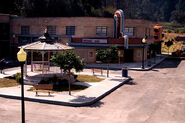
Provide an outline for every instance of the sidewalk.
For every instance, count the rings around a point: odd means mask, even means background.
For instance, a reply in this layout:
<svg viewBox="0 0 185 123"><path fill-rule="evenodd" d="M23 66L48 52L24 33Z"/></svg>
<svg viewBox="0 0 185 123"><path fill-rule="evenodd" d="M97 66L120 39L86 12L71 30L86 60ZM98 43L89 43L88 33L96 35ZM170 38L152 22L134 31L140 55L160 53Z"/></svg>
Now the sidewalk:
<svg viewBox="0 0 185 123"><path fill-rule="evenodd" d="M43 103L61 105L68 106L72 106L76 107L81 106L85 106L90 105L100 100L118 88L131 79L132 78L127 78L119 76L113 74L108 78L104 77L106 76L100 76L106 79L101 82L99 82L88 88L79 92L72 92L72 96L68 95L68 92L63 92L50 94L53 96L47 96L47 93L44 93L39 96L35 96L35 92L27 91L32 86L28 85L25 85L25 100L28 101L39 102ZM21 90L20 86L15 86L17 87L1 88L0 91L0 97L2 97L14 99L21 99ZM92 74L92 72L84 72L87 74Z"/></svg>
<svg viewBox="0 0 185 123"><path fill-rule="evenodd" d="M35 92L26 91L33 86L27 85L25 85L25 100L29 101L40 102L44 103L61 105L70 106L85 106L90 105L98 101L118 88L131 79L132 78L129 78L121 77L121 70L119 75L114 74L110 74L110 78L106 78L105 72L103 76L101 76L99 72L95 75L100 75L99 77L104 77L102 78L106 79L101 82L96 83L88 88L79 92L72 92L71 96L68 95L68 92L55 93L51 95L53 96L48 97L46 93L41 96L35 96ZM22 99L20 98L21 94L21 91L20 86L16 86L18 87L1 88L0 91L0 97L10 98L15 99ZM110 64L110 69L119 70L120 70L124 67L126 67L130 70L142 70L141 67L141 63L125 63L123 64ZM167 56L168 55L164 55L162 56L158 56L155 58L145 61L145 68L144 70L149 70L156 66L158 64L162 62ZM11 76L17 72L20 72L20 67L15 67L17 68L13 68L7 69L5 71L5 75L0 75L0 77ZM107 68L107 64L90 64L86 67L93 68L102 68L106 69ZM92 71L90 69L85 69L83 72L77 73L80 74L92 75ZM55 67L51 68L51 72L60 72L60 68L53 68ZM30 66L28 66L28 72L32 72L30 70ZM149 65L148 67L148 62L152 62L150 67ZM30 74L39 74L37 73L33 73L33 72Z"/></svg>
<svg viewBox="0 0 185 123"><path fill-rule="evenodd" d="M132 63L128 63L114 64L109 64L109 69L114 70L120 70L124 67L127 67L129 71L130 70L145 71L150 70L154 67L159 64L169 56L167 55L159 55L154 58L149 59L145 61L144 62L144 69L141 68L142 63L140 62L133 63L132 61ZM96 68L103 69L107 69L107 64L103 63L99 63L101 64L87 64L86 67L89 68Z"/></svg>

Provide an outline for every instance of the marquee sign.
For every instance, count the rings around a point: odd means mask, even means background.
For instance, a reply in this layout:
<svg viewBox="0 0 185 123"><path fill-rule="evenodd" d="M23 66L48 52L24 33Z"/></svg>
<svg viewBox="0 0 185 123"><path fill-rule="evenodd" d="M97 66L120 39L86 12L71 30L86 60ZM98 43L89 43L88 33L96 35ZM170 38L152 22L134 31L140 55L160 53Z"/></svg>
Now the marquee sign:
<svg viewBox="0 0 185 123"><path fill-rule="evenodd" d="M82 39L82 42L85 43L107 43L107 39Z"/></svg>

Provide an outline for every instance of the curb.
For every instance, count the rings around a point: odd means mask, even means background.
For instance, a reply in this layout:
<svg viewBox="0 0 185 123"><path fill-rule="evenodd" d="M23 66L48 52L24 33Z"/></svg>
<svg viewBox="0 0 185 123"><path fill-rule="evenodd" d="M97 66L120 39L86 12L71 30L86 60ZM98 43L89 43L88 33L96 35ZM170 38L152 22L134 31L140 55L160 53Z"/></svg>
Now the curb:
<svg viewBox="0 0 185 123"><path fill-rule="evenodd" d="M131 69L133 68L129 69L128 70L143 71L147 71L151 70L162 62L167 58L169 57L166 57L164 58L160 61L157 63L153 65L149 68L145 69Z"/></svg>
<svg viewBox="0 0 185 123"><path fill-rule="evenodd" d="M41 99L37 99L26 97L24 97L24 100L27 101L37 102L42 103L49 104L58 105L67 106L76 107L89 106L104 98L104 97L108 95L114 91L118 88L120 87L129 81L133 79L129 77L127 79L111 89L98 97L92 100L87 102L77 103L78 102L74 103L76 102L72 103L59 101L54 101ZM6 98L13 99L21 100L21 97L20 96L16 96L8 95L0 94L0 97Z"/></svg>
<svg viewBox="0 0 185 123"><path fill-rule="evenodd" d="M147 71L152 70L152 67L153 68L162 62L167 58L169 57L164 57L162 60L155 64L150 67L150 68L144 69L130 68L128 68L128 70L139 71ZM122 70L122 68L117 68L111 67L113 68L109 67L109 70ZM86 67L88 69L93 69L91 68L99 69L100 67ZM107 70L107 67L101 67L102 68L102 69Z"/></svg>

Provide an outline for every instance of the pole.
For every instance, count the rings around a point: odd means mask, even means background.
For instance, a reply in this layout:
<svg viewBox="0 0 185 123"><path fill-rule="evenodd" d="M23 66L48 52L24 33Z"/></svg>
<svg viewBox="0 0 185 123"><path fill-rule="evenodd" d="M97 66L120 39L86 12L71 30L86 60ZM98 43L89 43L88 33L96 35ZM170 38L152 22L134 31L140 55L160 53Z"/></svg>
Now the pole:
<svg viewBox="0 0 185 123"><path fill-rule="evenodd" d="M109 62L107 65L107 77L109 77Z"/></svg>
<svg viewBox="0 0 185 123"><path fill-rule="evenodd" d="M24 98L24 85L23 74L24 68L23 70L24 66L23 68L24 64L24 62L21 62L21 100L22 108L21 106L22 112L22 123L25 123L25 111Z"/></svg>
<svg viewBox="0 0 185 123"><path fill-rule="evenodd" d="M144 43L143 45L143 49L142 62L142 69L144 69Z"/></svg>

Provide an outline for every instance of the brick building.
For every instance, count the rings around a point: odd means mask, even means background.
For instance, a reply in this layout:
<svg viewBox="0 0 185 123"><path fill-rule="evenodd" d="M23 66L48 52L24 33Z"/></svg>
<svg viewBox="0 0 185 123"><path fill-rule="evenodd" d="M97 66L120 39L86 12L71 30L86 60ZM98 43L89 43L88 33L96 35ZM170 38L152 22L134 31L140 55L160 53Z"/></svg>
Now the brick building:
<svg viewBox="0 0 185 123"><path fill-rule="evenodd" d="M0 58L8 56L9 54L10 39L8 38L10 38L9 33L10 35L10 15L6 14L0 14Z"/></svg>
<svg viewBox="0 0 185 123"><path fill-rule="evenodd" d="M51 36L52 36L54 40L58 41L60 43L67 44L71 46L75 47L75 52L80 56L85 59L87 63L92 63L96 61L96 51L99 49L105 48L113 45L118 47L120 52L121 62L137 62L142 60L142 49L143 45L141 42L143 37L147 36L147 44L145 47L145 59L147 59L148 44L149 45L154 42L153 39L153 28L155 23L147 20L133 19L125 19L125 23L124 30L126 35L128 35L129 39L128 43L129 45L128 49L124 49L124 38L114 38L114 18L92 17L47 17L49 18L43 17L38 17L30 18L19 17L15 18L11 18L9 21L10 29L10 53L12 56L16 56L18 46L22 45L36 41L38 37L42 35L46 27Z"/></svg>

